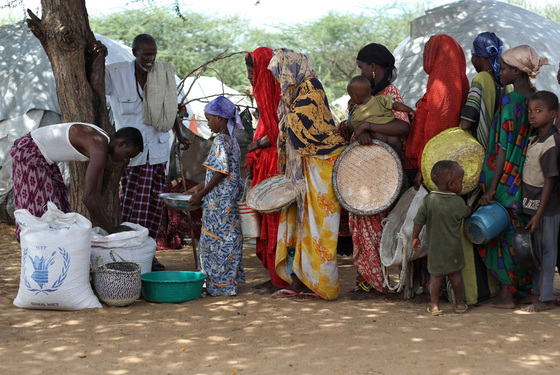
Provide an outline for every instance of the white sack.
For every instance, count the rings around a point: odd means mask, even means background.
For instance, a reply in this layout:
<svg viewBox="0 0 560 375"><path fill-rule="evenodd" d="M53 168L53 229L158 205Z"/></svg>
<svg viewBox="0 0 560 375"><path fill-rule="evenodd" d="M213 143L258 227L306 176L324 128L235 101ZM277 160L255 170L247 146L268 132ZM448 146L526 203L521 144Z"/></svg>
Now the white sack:
<svg viewBox="0 0 560 375"><path fill-rule="evenodd" d="M21 239L22 265L18 295L14 301L14 305L21 308L63 310L78 310L86 308L98 308L102 307L92 290L89 279L90 263L90 234L92 225L90 221L78 213L64 213L58 209L54 203L48 201L48 210L41 218L37 218L24 209L16 210L14 214L17 221L22 228Z"/></svg>
<svg viewBox="0 0 560 375"><path fill-rule="evenodd" d="M425 235L425 228L423 228L419 235L421 243L421 249L418 251L412 251L412 233L414 224L413 220L423 199L428 193L422 185L417 192L412 186L403 194L391 212L385 220L380 247L380 255L381 261L385 267L396 265L401 265L403 262L403 252L407 250L407 262L427 255L427 247Z"/></svg>
<svg viewBox="0 0 560 375"><path fill-rule="evenodd" d="M136 224L126 222L121 223L135 230L110 234L101 228L96 227L91 230L91 257L93 266L96 267L95 261L99 255L105 263L113 262L110 256L110 251L113 250L126 261L134 262L139 264L141 268L141 273L151 272L152 263L155 253L157 245L155 240L150 237L148 229Z"/></svg>

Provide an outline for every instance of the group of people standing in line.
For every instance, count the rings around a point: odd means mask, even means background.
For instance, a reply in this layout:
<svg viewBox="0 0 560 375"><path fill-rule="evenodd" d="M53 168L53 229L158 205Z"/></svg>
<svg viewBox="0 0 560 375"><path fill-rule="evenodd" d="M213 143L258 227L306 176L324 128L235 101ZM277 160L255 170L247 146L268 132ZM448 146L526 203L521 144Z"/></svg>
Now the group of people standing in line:
<svg viewBox="0 0 560 375"><path fill-rule="evenodd" d="M337 298L339 292L336 262L337 223L341 213L348 216L353 245L353 260L357 270L356 298L373 298L387 294L379 252L384 220L392 209L370 216L362 216L342 211L333 193L330 179L333 164L345 144L356 141L365 146L374 138L388 142L402 157L404 168L411 184L417 188L422 184L421 163L422 152L427 142L445 129L458 126L471 133L485 149L486 155L479 187L454 207L471 206L470 210L456 209L449 220L455 223L449 235L455 247L448 252L438 248L444 237L432 238L428 246L428 259L420 259L415 266L415 278L420 279L426 293L434 291L428 313L440 315L439 294L446 275L454 292L455 312L465 312L469 304L485 303L495 308L514 308L517 301L528 304L527 311L542 311L553 307L552 283L556 267L558 231L558 160L560 143L554 126L558 110L558 98L551 92L536 92L535 79L546 62L531 46L518 46L504 52L502 40L492 32L483 32L474 39L471 61L477 72L470 85L466 75L466 60L463 50L454 38L444 34L432 36L425 45L423 67L428 76L426 91L413 110L404 105L399 91L392 83L396 76L395 58L385 46L373 43L361 48L356 59L362 76L368 81L370 90L362 91L363 80L354 76L348 88L351 97L348 119L337 125L333 122L323 89L306 55L283 49L273 50L261 47L247 55L246 61L258 108L261 115L245 168L246 172L253 171L253 186L278 173L285 174L299 191L297 203L277 214L263 214L262 235L257 241L257 253L270 274L270 281L259 286L262 293L271 293L273 298L292 298L297 301ZM475 246L463 237L461 222L474 205L486 205L495 201L503 205L512 217L508 230L487 244ZM513 229L525 225L533 233L536 255L542 266L539 270L524 270L517 263L513 246ZM459 164L443 162L444 166L438 166L433 181L441 181L435 193L457 195L457 176L464 176ZM445 221L445 216L430 217L430 209L424 208L424 214L414 222L419 227ZM371 122L354 114L370 105L370 97L379 98ZM394 116L382 115L390 108ZM276 115L277 103L280 107L280 119ZM433 264L445 264L443 268L434 268ZM454 250L453 261L448 259Z"/></svg>
<svg viewBox="0 0 560 375"><path fill-rule="evenodd" d="M490 307L514 308L514 296L529 304L528 311L539 311L554 307L552 292L560 215L558 181L559 144L553 122L558 113L558 98L550 92L536 92L535 79L545 61L531 46L519 46L503 52L503 42L494 33L483 32L474 39L471 61L477 72L469 86L464 51L453 37L443 34L432 36L425 45L423 67L428 76L426 91L413 109L405 105L398 89L392 83L396 77L395 58L384 45L373 43L361 48L356 59L362 77L354 77L348 86L350 96L348 120L335 125L323 87L306 55L289 50L260 47L246 55L245 60L260 118L243 169L254 185L281 173L293 184L297 202L277 213L262 214L261 236L256 240L256 252L271 279L257 287L258 293L301 301L338 298L339 290L337 247L341 215L347 215L353 244L353 259L357 272L355 298L373 298L387 294L379 252L384 220L392 208L368 217L342 211L330 181L335 161L349 141L369 145L374 138L390 144L401 157L410 184L418 188L422 182L421 158L425 143L444 130L457 126L471 132L487 151L479 187L466 201L483 205L497 201L507 209L512 219L507 232L485 245L474 246L463 238L460 226L464 214L455 212L455 225L449 234L456 259L447 267L450 252L438 250L442 238L428 240L429 256L415 263L415 277L421 281L426 294L433 290L429 314L440 315L439 292L447 274L454 289L457 312L465 312L468 306L491 298ZM137 144L116 134L107 139L102 153L92 153L69 138L70 145L93 163L99 154L130 162L120 184L123 219L147 227L155 239L162 207L157 196L163 191L169 130L173 128L180 142L184 142L176 116L177 102L172 65L156 62L157 44L151 36L142 33L133 43L135 61L107 66L106 86L118 129L138 129L143 141ZM204 108L209 127L217 135L204 165L207 169L205 181L186 192L193 195L189 203L203 205L202 230L199 249L199 268L208 275L207 290L210 295L237 295L237 284L245 279L242 258L243 243L238 205L244 187L240 177L240 151L233 130L243 127L236 106L225 97L217 97ZM522 225L531 228L543 267L534 273L518 267L512 243L513 229ZM431 174L443 202L454 202L455 207L466 206L464 199L456 197L460 165L445 162ZM431 216L428 202L414 224L431 228L441 218ZM17 208L29 208L29 197L15 190ZM127 229L104 224L109 233ZM107 54L105 47L98 42L96 51ZM42 204L36 204L34 214L40 217ZM100 191L99 176L90 182ZM531 163L531 174L524 173L526 163ZM116 144L128 153L114 153Z"/></svg>

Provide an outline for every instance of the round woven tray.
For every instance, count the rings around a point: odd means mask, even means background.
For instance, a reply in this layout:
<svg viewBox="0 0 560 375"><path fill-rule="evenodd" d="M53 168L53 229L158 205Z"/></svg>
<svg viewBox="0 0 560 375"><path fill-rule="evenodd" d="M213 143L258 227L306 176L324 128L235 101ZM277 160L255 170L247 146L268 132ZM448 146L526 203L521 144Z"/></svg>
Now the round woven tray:
<svg viewBox="0 0 560 375"><path fill-rule="evenodd" d="M374 139L372 144L363 146L355 142L348 146L341 154L335 163L332 176L332 180L335 193L342 206L347 210L358 215L372 215L383 211L390 207L399 196L403 181L403 171L401 162L399 157L393 149L385 143Z"/></svg>
<svg viewBox="0 0 560 375"><path fill-rule="evenodd" d="M446 130L440 133L428 141L423 151L421 167L424 183L430 191L438 189L431 179L431 171L434 164L441 160L452 160L458 162L465 172L463 180L463 188L460 195L466 194L474 190L478 185L485 155L485 151L482 145L468 132L458 127L454 127Z"/></svg>
<svg viewBox="0 0 560 375"><path fill-rule="evenodd" d="M245 204L254 210L264 213L270 213L277 212L290 205L296 200L296 193L290 181L287 180L284 175L278 175L265 179L252 188L247 195Z"/></svg>

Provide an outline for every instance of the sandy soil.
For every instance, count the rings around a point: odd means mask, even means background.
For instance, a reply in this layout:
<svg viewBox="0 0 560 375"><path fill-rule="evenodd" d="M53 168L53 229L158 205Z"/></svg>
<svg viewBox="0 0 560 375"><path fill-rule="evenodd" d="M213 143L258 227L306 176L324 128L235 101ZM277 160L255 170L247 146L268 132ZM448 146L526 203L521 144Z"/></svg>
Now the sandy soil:
<svg viewBox="0 0 560 375"><path fill-rule="evenodd" d="M16 309L12 304L18 290L20 269L20 252L11 226L0 224L0 374L191 374L203 375L280 374L484 374L558 373L560 366L560 308L536 314L525 313L520 310L496 310L486 307L473 307L464 315L454 314L450 304L441 305L447 313L439 317L426 315L426 305L382 300L351 301L355 271L350 257L340 257L341 295L337 301L311 301L298 303L288 299L277 300L251 293L253 286L266 280L267 275L254 254L254 247L248 245L245 250L247 282L240 287L240 295L236 297L208 297L180 304L156 304L140 300L127 307L109 307L73 312ZM172 270L194 270L191 249L187 247L181 250L158 251L158 259Z"/></svg>

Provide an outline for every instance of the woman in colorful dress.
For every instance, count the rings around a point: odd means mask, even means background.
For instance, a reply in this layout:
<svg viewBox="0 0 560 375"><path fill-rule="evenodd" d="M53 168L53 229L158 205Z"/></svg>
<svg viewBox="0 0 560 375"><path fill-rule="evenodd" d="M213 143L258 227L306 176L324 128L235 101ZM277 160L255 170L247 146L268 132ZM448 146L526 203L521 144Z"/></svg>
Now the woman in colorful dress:
<svg viewBox="0 0 560 375"><path fill-rule="evenodd" d="M279 126L278 155L280 169L292 183L297 197L296 203L282 210L278 232L278 240L276 254L276 272L289 286L274 293L272 298L291 297L298 302L321 298L330 300L339 297L339 282L336 250L337 246L340 215L340 205L335 195L331 181L331 176L335 161L342 151L344 142L336 129L324 90L307 56L287 49L276 49L268 68L280 84L282 94L281 105L284 113Z"/></svg>
<svg viewBox="0 0 560 375"><path fill-rule="evenodd" d="M253 92L259 113L259 121L254 136L254 141L247 146L247 161L245 165L245 172L248 176L252 176L252 187L263 181L278 174L278 155L276 147L278 136L278 125L279 121L277 112L280 99L280 87L277 81L268 69L269 64L273 54L273 50L267 47L259 47L245 56L249 80L253 87ZM262 219L260 237L256 239L256 252L264 267L268 270L270 279L264 283L256 286L256 294L269 294L287 286L287 282L277 275L275 266L277 237L280 212L276 213L261 214Z"/></svg>
<svg viewBox="0 0 560 375"><path fill-rule="evenodd" d="M353 248L353 263L357 270L356 286L354 290L356 299L374 298L386 293L387 289L384 285L383 271L379 251L383 228L381 222L387 217L391 210L390 208L382 212L368 216L363 216L349 213L350 230L352 234ZM395 58L385 46L375 43L371 43L361 49L358 54L356 59L362 75L370 81L373 95L387 95L402 103L403 99L399 91L392 83L396 76ZM409 123L408 114L404 112L392 111L397 121L387 124L394 133L389 135L405 135L409 129ZM342 133L348 135L346 141L353 142L359 139L353 129L360 124L351 124L349 120L344 123L347 129ZM360 144L370 144L372 137L371 132L367 131L360 136ZM378 126L377 132L385 134L386 126ZM351 110L354 104L350 103L349 110Z"/></svg>
<svg viewBox="0 0 560 375"><path fill-rule="evenodd" d="M513 233L515 228L526 225L529 221L527 216L522 213L521 198L521 175L530 133L530 127L527 111L527 100L536 91L535 80L540 71L541 66L548 63L547 58L540 58L532 46L522 45L504 52L500 60L500 76L504 85L513 84L514 91L503 97L490 129L488 150L483 166L480 182L480 186L484 192L479 201L479 205L487 205L496 201L506 208L511 218L508 230L479 249L479 253L486 265L498 279L500 283L499 295L486 304L491 307L511 309L515 307L514 294L520 297L527 296L532 287L531 274L519 266L515 258L513 246Z"/></svg>
<svg viewBox="0 0 560 375"><path fill-rule="evenodd" d="M488 138L494 116L501 102L501 98L506 94L506 86L501 83L499 61L503 51L503 41L492 32L483 32L475 37L473 44L471 62L478 74L472 79L466 103L461 112L461 118L459 126L463 129L469 131L487 151L488 147ZM475 246L463 235L463 248L466 265L462 272L465 300L470 305L474 305L498 294L498 284L497 280L486 267ZM474 206L481 194L481 189L477 188L467 196L467 201L470 206Z"/></svg>
<svg viewBox="0 0 560 375"><path fill-rule="evenodd" d="M236 106L228 99L222 96L208 103L204 110L210 128L213 133L217 133L208 156L203 165L207 168L205 181L186 192L193 195L189 201L190 205L198 205L204 198L203 206L202 230L198 255L198 259L200 270L208 275L206 282L206 290L211 296L237 295L238 287L238 282L245 282L245 275L242 260L243 240L239 210L237 201L242 198L244 189L240 176L240 148L233 134L236 127L243 129L240 117Z"/></svg>

